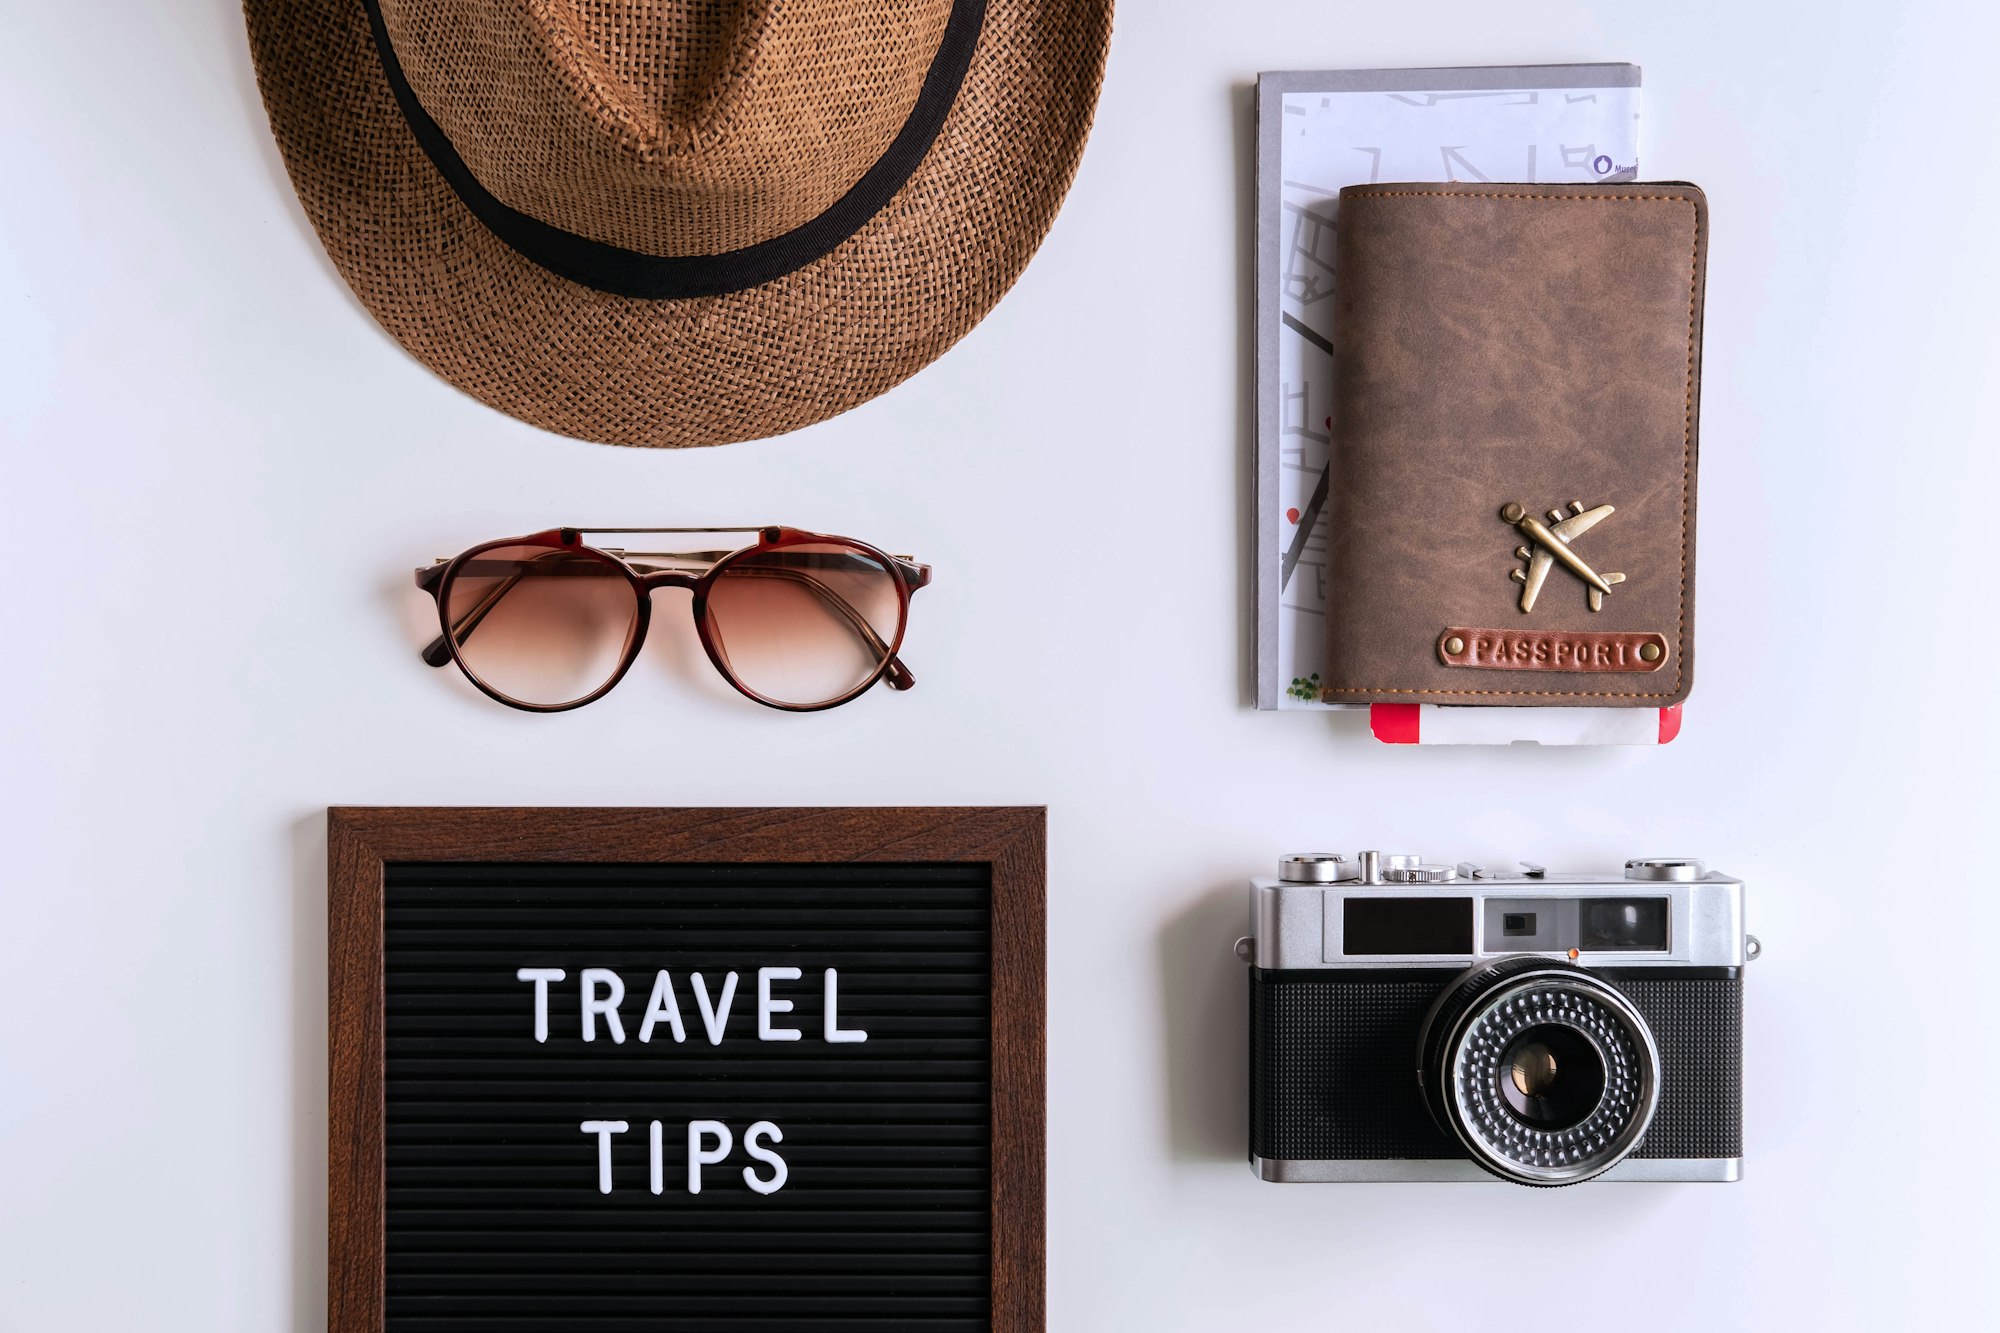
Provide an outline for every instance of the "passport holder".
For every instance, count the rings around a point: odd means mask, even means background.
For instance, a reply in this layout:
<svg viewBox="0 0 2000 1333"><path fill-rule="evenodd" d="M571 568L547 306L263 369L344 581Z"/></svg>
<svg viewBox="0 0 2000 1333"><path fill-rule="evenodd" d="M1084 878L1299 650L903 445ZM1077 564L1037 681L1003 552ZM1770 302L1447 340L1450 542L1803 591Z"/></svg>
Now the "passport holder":
<svg viewBox="0 0 2000 1333"><path fill-rule="evenodd" d="M1704 194L1688 183L1554 184L1370 184L1341 191L1336 265L1336 394L1329 507L1328 665L1323 696L1328 702L1667 707L1687 697L1693 670L1697 418L1707 219Z"/></svg>

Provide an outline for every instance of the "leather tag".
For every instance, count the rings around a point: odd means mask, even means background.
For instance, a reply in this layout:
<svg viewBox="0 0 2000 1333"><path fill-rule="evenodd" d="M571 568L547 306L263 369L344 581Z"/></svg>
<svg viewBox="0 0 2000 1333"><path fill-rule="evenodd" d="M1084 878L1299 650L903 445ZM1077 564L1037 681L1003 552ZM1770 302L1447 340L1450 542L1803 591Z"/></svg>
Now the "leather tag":
<svg viewBox="0 0 2000 1333"><path fill-rule="evenodd" d="M1439 635L1435 649L1444 666L1521 671L1651 673L1663 667L1671 655L1664 635L1653 632L1602 632L1543 629L1502 629L1449 627Z"/></svg>

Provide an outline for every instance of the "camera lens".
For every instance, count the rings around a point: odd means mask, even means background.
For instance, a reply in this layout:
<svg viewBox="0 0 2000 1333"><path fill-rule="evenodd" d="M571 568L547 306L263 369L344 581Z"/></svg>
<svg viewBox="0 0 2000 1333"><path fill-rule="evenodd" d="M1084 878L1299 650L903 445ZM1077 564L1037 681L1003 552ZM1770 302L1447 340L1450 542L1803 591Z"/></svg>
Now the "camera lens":
<svg viewBox="0 0 2000 1333"><path fill-rule="evenodd" d="M1458 978L1434 1003L1420 1035L1419 1074L1432 1115L1482 1168L1516 1183L1551 1186L1580 1182L1610 1170L1639 1144L1651 1122L1658 1095L1657 1050L1641 1015L1616 988L1582 968L1540 958L1518 957L1472 969Z"/></svg>
<svg viewBox="0 0 2000 1333"><path fill-rule="evenodd" d="M1547 1131L1566 1130L1584 1121L1600 1104L1604 1090L1606 1071L1603 1057L1593 1041L1580 1030L1555 1024L1541 1024L1517 1036L1501 1056L1499 1090L1506 1107L1525 1125Z"/></svg>

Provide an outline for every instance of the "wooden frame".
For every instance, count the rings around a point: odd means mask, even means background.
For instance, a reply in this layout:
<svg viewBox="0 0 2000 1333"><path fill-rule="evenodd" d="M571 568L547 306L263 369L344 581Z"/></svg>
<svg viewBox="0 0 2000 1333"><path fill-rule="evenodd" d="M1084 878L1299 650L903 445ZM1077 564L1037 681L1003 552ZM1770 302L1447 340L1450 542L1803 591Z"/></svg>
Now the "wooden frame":
<svg viewBox="0 0 2000 1333"><path fill-rule="evenodd" d="M410 808L334 807L328 821L329 990L328 1325L330 1333L383 1333L385 1290L383 891L385 866L396 863L975 863L991 866L992 1328L1009 1333L1039 1333L1045 1326L1045 811L1040 807L738 808Z"/></svg>

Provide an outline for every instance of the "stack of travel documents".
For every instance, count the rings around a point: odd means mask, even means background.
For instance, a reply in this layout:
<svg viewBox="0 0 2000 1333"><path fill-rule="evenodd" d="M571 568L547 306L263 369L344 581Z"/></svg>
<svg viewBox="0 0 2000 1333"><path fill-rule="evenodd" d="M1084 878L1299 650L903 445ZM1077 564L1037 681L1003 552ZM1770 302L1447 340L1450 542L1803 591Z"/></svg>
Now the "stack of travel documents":
<svg viewBox="0 0 2000 1333"><path fill-rule="evenodd" d="M1410 704L1347 705L1324 702L1318 685L1326 628L1328 449L1335 412L1332 322L1337 195L1344 186L1390 181L1600 182L1637 179L1640 70L1629 64L1265 73L1257 81L1257 406L1257 701L1260 709L1324 710L1371 706L1373 732L1382 741L1405 743L1659 744L1679 730L1680 708L1457 707Z"/></svg>

